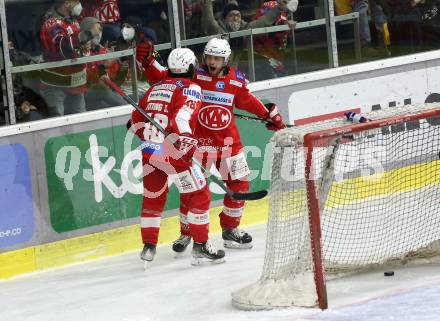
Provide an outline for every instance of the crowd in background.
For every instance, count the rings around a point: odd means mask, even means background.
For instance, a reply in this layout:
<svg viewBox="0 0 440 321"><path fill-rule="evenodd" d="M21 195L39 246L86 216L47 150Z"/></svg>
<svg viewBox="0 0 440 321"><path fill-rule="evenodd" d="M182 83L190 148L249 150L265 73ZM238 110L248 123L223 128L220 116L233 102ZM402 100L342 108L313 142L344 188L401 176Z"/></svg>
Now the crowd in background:
<svg viewBox="0 0 440 321"><path fill-rule="evenodd" d="M10 60L14 66L92 56L132 48L142 47L145 51L153 44L171 42L168 3L164 0L54 0L45 2L8 1L6 7L7 24L9 37ZM119 85L123 86L131 83L130 60L126 57L82 64L45 69L38 71L13 74L14 99L16 107L16 117L18 121L38 120L47 117L64 115L120 105L124 104L123 100L99 81L101 75L106 74ZM365 59L375 59L438 48L439 0L335 0L335 14L340 15L352 12L359 12L359 30L362 48L362 54ZM315 0L286 1L182 0L183 21L181 38L186 39L215 34L225 34L235 31L286 24L293 30L297 22L323 18L324 7ZM255 63L258 67L261 76L256 75L256 80L285 76L293 73L290 67L289 45L292 41L291 32L284 31L254 37ZM231 45L235 55L231 61L234 65L245 68L249 40L244 37L231 39ZM138 81L146 81L145 74L140 63L136 63Z"/></svg>

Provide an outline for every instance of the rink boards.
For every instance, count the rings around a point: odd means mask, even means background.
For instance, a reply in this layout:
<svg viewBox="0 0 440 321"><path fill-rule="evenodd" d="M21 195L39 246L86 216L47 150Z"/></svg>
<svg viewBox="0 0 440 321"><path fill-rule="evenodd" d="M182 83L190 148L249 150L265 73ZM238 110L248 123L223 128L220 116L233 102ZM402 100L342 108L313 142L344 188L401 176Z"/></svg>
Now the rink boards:
<svg viewBox="0 0 440 321"><path fill-rule="evenodd" d="M140 248L138 218L141 198L140 183L132 180L140 155L132 152L137 142L125 143L125 124L132 108L125 106L105 110L45 120L28 124L9 126L0 129L0 201L2 205L0 220L0 279L33 271L73 263ZM250 84L250 89L259 97L276 103L280 106L284 117L292 123L298 124L337 116L347 110L367 111L410 103L422 103L440 93L440 85L436 76L440 71L440 52L431 52L417 55L339 68ZM242 136L252 174L251 186L254 191L268 188L270 179L271 145L267 144L271 136L261 123L237 120ZM178 201L177 192L172 186L161 233L161 243L169 242L178 235ZM267 201L263 200L247 207L243 224L255 224L264 222L267 214ZM217 214L220 210L222 195L217 186L211 186L214 204L211 213L214 232L218 230ZM396 132L411 129L406 127L392 129Z"/></svg>
<svg viewBox="0 0 440 321"><path fill-rule="evenodd" d="M17 135L8 135L0 138L0 201L2 208L0 219L0 279L29 272L102 257L140 248L142 244L140 239L139 216L143 190L142 181L138 178L141 171L141 154L138 148L140 141L135 137L127 137L125 124L132 108L119 107L108 117L108 111L90 112L88 121L69 118L44 121L48 128L31 128L12 126L3 130L30 131ZM268 143L272 134L260 123L246 123L248 132L242 132L243 143L247 145L245 151L252 174L251 190L267 189L269 182L269 163L271 147ZM160 243L169 243L179 236L179 197L177 189L171 184L161 230ZM224 193L216 184L210 183L212 197L211 232L218 231L218 216ZM249 207L243 221L245 225L265 222L265 200ZM244 120L238 120L238 124L242 128ZM63 127L63 121L70 124ZM53 127L55 121L59 126Z"/></svg>

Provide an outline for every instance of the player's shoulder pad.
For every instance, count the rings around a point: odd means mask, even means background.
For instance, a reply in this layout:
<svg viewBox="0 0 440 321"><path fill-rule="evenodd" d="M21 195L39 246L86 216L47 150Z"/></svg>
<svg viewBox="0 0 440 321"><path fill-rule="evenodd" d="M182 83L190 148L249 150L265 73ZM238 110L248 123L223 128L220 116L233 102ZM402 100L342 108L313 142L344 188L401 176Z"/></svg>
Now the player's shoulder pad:
<svg viewBox="0 0 440 321"><path fill-rule="evenodd" d="M230 79L229 83L233 86L240 87L242 87L246 86L246 77L244 73L238 69L234 68L235 67L230 67Z"/></svg>
<svg viewBox="0 0 440 321"><path fill-rule="evenodd" d="M202 66L197 67L195 71L195 75L194 77L195 79L209 82L212 81L212 78L209 73L206 65L202 65Z"/></svg>
<svg viewBox="0 0 440 321"><path fill-rule="evenodd" d="M183 89L183 95L187 97L187 99L192 100L201 100L202 97L201 88L200 86L194 83L191 83L190 85Z"/></svg>
<svg viewBox="0 0 440 321"><path fill-rule="evenodd" d="M185 85L184 81L179 79L180 80L177 80L173 83L176 85L181 88L185 87Z"/></svg>
<svg viewBox="0 0 440 321"><path fill-rule="evenodd" d="M200 65L202 66L198 66L195 70L196 74L205 75L209 75L208 70L206 66L207 65Z"/></svg>

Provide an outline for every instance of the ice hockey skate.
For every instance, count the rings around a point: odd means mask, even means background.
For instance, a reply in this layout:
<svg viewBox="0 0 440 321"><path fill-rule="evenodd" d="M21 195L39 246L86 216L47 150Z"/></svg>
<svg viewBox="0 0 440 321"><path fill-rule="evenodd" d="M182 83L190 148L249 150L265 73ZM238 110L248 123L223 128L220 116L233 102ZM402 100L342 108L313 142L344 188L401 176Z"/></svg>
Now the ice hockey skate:
<svg viewBox="0 0 440 321"><path fill-rule="evenodd" d="M205 262L217 263L221 263L225 262L224 255L225 257L225 252L222 250L217 250L209 241L202 243L198 243L194 242L192 252L192 258L191 265L199 265Z"/></svg>
<svg viewBox="0 0 440 321"><path fill-rule="evenodd" d="M224 246L225 248L236 249L248 249L252 248L252 237L246 232L237 228L233 228L231 229L223 229L222 236L222 237L224 241Z"/></svg>
<svg viewBox="0 0 440 321"><path fill-rule="evenodd" d="M191 241L191 236L185 235L180 235L180 237L176 240L173 243L172 247L173 251L177 254L175 255L178 256L184 252L190 243Z"/></svg>
<svg viewBox="0 0 440 321"><path fill-rule="evenodd" d="M145 243L143 249L140 255L141 260L145 261L144 262L144 269L147 269L149 263L152 262L156 253L156 245L147 243Z"/></svg>

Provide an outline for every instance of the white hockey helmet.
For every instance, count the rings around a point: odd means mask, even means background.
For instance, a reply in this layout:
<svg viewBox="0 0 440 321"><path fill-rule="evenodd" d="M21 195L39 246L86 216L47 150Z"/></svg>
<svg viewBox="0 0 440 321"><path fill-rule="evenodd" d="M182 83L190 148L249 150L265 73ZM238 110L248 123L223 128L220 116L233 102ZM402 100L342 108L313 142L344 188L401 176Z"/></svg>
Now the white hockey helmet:
<svg viewBox="0 0 440 321"><path fill-rule="evenodd" d="M173 49L168 57L167 64L168 62L168 68L172 73L177 74L184 74L190 71L191 67L196 68L198 64L197 59L194 53L191 49L185 48L177 48Z"/></svg>
<svg viewBox="0 0 440 321"><path fill-rule="evenodd" d="M229 58L231 54L231 49L228 41L224 39L217 38L213 38L209 40L204 49L204 59L206 55L216 56L225 58L224 59L225 66L228 62Z"/></svg>

